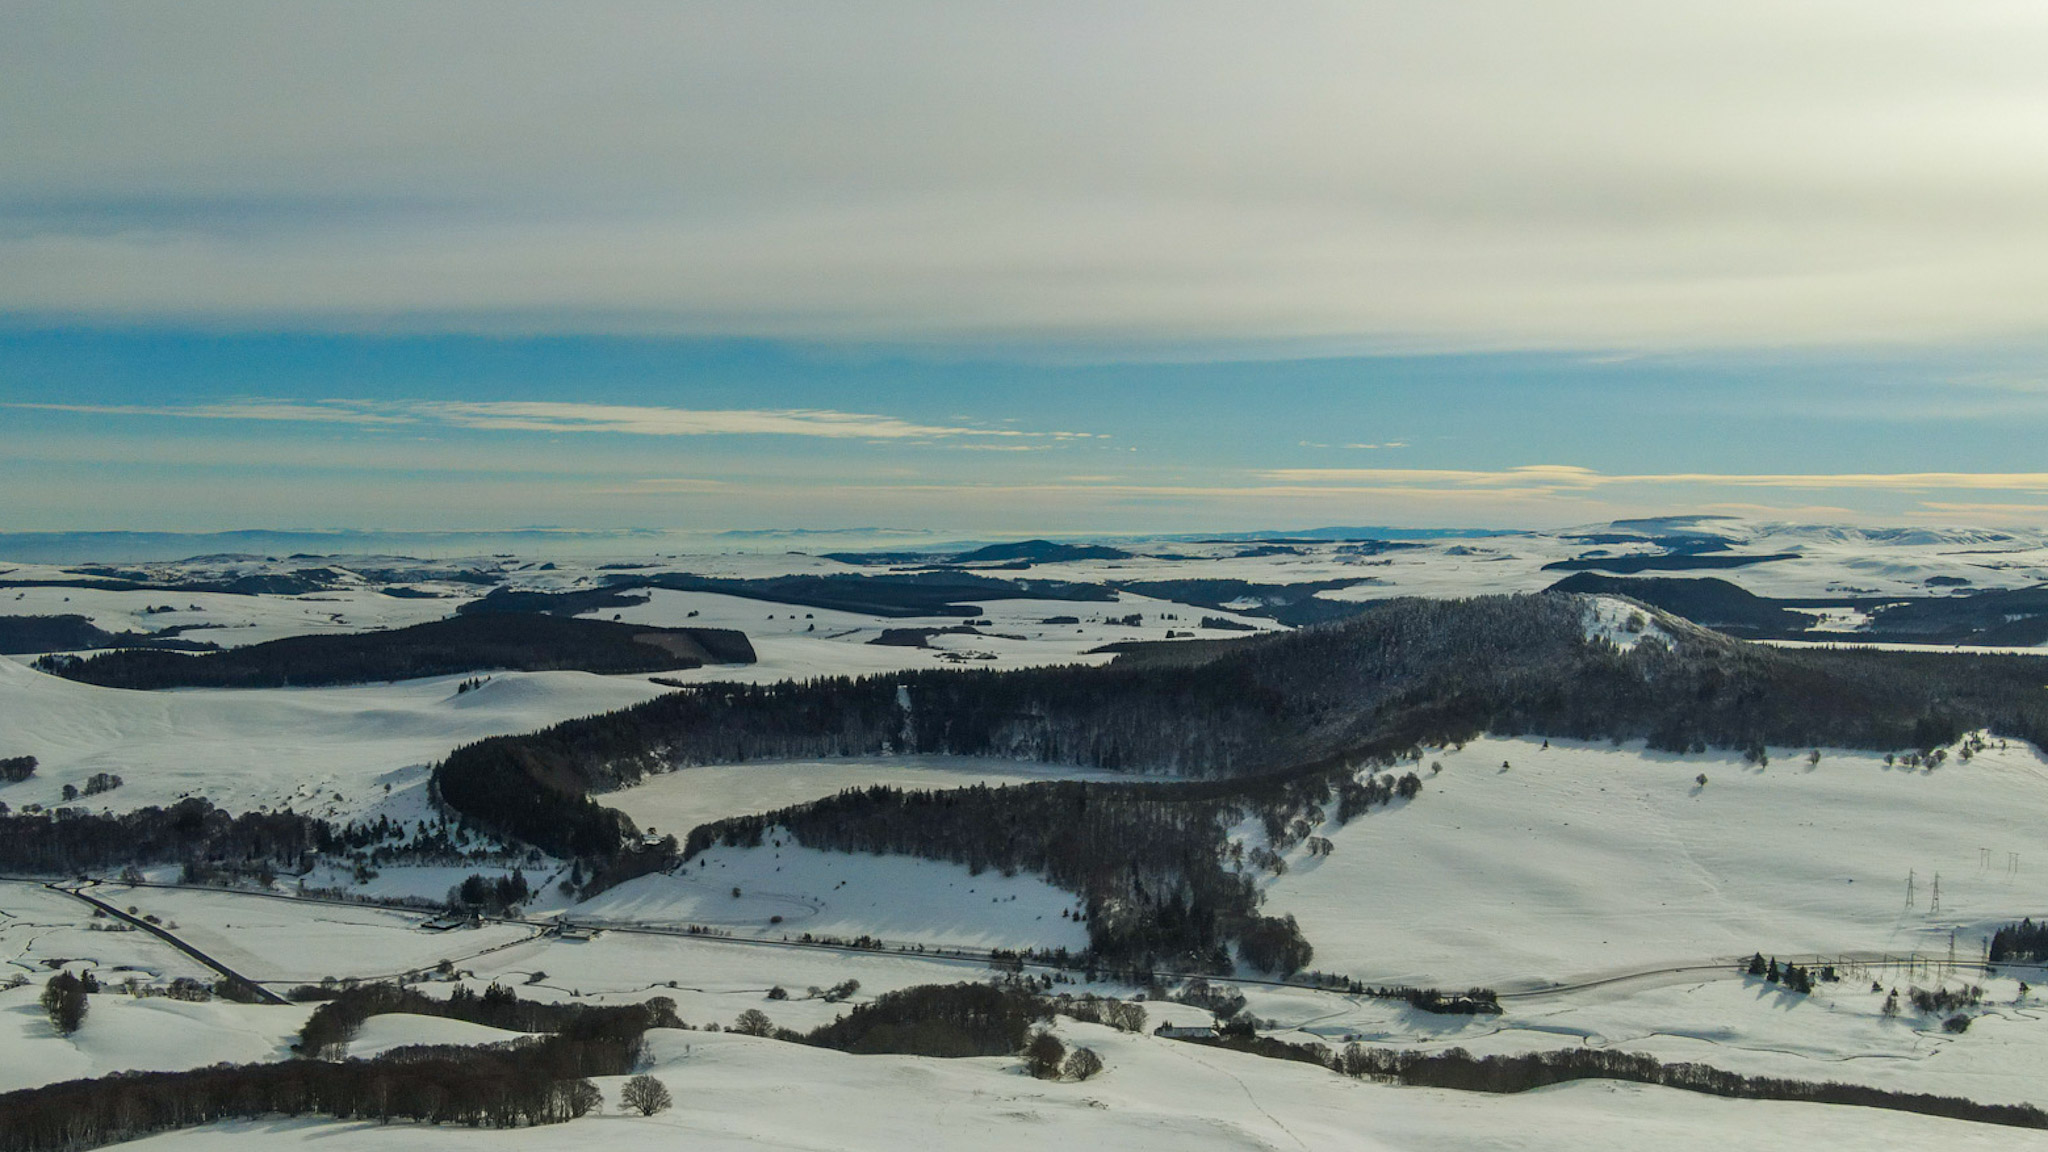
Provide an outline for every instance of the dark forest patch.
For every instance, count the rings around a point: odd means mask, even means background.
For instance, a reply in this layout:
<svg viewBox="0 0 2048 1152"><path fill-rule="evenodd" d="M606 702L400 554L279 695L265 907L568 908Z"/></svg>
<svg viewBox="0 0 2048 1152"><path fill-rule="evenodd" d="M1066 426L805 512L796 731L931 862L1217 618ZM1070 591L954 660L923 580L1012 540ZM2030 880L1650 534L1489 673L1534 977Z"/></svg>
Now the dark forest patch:
<svg viewBox="0 0 2048 1152"><path fill-rule="evenodd" d="M646 673L694 668L710 663L750 663L755 656L743 633L720 629L663 629L613 622L524 614L460 616L399 629L354 634L299 636L200 655L131 650L113 651L82 660L47 658L37 666L66 678L109 687L149 689L197 687L281 687L378 682L488 670L576 670L604 674Z"/></svg>

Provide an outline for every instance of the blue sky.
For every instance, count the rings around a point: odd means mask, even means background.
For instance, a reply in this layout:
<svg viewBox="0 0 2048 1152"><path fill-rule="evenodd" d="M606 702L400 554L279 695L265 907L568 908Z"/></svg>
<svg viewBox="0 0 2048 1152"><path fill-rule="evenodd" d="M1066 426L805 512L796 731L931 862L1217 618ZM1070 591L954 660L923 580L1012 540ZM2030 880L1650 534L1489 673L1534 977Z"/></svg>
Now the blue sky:
<svg viewBox="0 0 2048 1152"><path fill-rule="evenodd" d="M196 0L177 6L0 0L0 531L87 529L904 526L976 534L1190 531L1333 524L1552 525L1675 511L1854 521L2035 524L2048 520L2048 480L2035 461L2048 421L2048 137L2048 11L2027 3L1735 2L1697 11L1617 2L1299 3L1278 17L1227 4L665 3L375 5Z"/></svg>
<svg viewBox="0 0 2048 1152"><path fill-rule="evenodd" d="M961 531L1143 532L1357 523L1483 526L1558 524L1675 510L1833 519L2021 523L2048 492L2033 446L2048 429L2048 395L2024 385L2024 353L1947 349L1901 356L1833 352L1617 356L1517 353L1216 362L1073 364L735 341L594 337L517 338L218 335L60 331L0 334L0 395L8 444L0 481L31 498L11 505L9 530L280 527L436 529L546 525L671 528L904 526Z"/></svg>

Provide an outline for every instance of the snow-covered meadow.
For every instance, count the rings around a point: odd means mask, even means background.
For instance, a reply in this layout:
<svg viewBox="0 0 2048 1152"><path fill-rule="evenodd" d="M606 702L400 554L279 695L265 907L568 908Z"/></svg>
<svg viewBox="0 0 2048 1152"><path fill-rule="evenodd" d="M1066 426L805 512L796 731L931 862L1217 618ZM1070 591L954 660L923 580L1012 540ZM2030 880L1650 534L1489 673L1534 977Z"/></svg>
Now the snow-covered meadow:
<svg viewBox="0 0 2048 1152"><path fill-rule="evenodd" d="M188 1152L310 1146L342 1152L509 1149L525 1152L602 1146L624 1152L661 1149L840 1149L856 1152L971 1146L998 1150L1073 1147L1245 1152L1255 1149L1341 1149L1427 1151L1518 1149L1533 1152L1636 1152L1644 1148L1719 1152L1730 1147L1761 1150L1880 1149L1927 1145L1964 1150L2048 1149L2048 1134L1868 1109L1725 1100L1677 1091L1593 1081L1505 1097L1392 1087L1347 1079L1314 1067L1063 1022L1061 1033L1100 1052L1108 1070L1083 1084L1031 1080L1008 1058L938 1060L892 1056L855 1056L728 1033L654 1032L654 1072L677 1100L673 1110L647 1118L612 1111L567 1124L510 1131L288 1120L232 1123L151 1138L132 1145L143 1152ZM615 1106L623 1077L597 1081Z"/></svg>
<svg viewBox="0 0 2048 1152"><path fill-rule="evenodd" d="M1955 929L1959 959L1979 960L1992 927L2048 908L2048 862L2031 831L2048 817L2048 758L2017 741L1930 769L1885 764L1882 755L1826 749L1773 749L1767 767L1726 752L1680 755L1602 744L1485 737L1461 748L1430 752L1415 766L1425 783L1416 801L1319 832L1335 845L1326 857L1294 851L1285 875L1266 880L1268 913L1296 915L1317 949L1316 966L1374 981L1441 986L1488 984L1506 990L1750 954L1944 953ZM1916 903L1905 903L1911 876Z"/></svg>

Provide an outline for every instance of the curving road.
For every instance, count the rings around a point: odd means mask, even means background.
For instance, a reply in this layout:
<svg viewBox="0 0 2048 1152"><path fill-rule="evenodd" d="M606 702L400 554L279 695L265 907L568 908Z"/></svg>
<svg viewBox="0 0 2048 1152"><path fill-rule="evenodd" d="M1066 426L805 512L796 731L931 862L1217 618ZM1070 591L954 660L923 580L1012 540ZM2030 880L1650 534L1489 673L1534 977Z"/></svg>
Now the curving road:
<svg viewBox="0 0 2048 1152"><path fill-rule="evenodd" d="M259 983L234 970L161 926L130 914L85 892L82 887L67 887L61 882L50 882L43 885L49 890L65 894L84 902L109 916L155 936L219 974L232 984L247 988L263 1003L284 1006L291 1003Z"/></svg>

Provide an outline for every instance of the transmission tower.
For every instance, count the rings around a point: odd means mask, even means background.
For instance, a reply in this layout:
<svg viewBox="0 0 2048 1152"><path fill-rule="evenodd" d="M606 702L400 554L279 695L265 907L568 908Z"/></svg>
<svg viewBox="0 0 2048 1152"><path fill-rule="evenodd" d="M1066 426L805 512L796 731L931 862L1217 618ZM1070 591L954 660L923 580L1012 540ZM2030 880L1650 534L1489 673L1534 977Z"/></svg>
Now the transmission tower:
<svg viewBox="0 0 2048 1152"><path fill-rule="evenodd" d="M1916 907L1916 886L1915 873L1910 869L1906 888L1905 907L1908 912Z"/></svg>
<svg viewBox="0 0 2048 1152"><path fill-rule="evenodd" d="M1934 878L1929 911L1929 915L1938 915L1940 911L1940 877L1938 871Z"/></svg>

